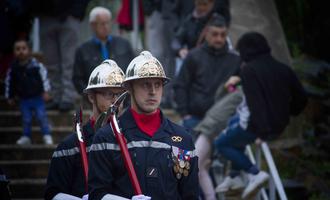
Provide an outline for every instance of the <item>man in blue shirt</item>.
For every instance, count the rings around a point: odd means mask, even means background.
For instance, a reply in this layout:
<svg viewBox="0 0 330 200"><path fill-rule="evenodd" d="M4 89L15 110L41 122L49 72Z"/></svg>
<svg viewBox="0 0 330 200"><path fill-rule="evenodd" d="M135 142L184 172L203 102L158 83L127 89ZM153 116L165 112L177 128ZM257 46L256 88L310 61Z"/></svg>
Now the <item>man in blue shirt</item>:
<svg viewBox="0 0 330 200"><path fill-rule="evenodd" d="M75 56L73 76L73 82L75 87L77 91L81 94L84 88L88 81L89 75L97 65L106 59L112 59L125 71L130 61L133 59L134 55L132 48L130 44L127 40L117 36L111 35L111 22L112 16L111 12L107 9L103 7L96 7L91 10L89 16L89 20L91 28L93 33L93 37L89 40L82 44L77 50Z"/></svg>

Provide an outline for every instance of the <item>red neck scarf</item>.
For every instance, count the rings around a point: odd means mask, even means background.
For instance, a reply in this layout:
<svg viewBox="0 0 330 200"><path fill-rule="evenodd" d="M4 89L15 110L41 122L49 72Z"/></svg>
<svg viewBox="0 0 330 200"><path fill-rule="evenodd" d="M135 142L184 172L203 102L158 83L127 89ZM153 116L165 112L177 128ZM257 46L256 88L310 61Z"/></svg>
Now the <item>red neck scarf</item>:
<svg viewBox="0 0 330 200"><path fill-rule="evenodd" d="M160 127L161 123L161 120L160 109L157 109L157 111L155 113L147 115L145 114L141 114L137 113L134 109L131 108L130 110L137 125L140 130L152 138L155 133Z"/></svg>
<svg viewBox="0 0 330 200"><path fill-rule="evenodd" d="M91 118L90 116L90 122L93 129L94 129L95 124L96 122L96 120L93 115Z"/></svg>

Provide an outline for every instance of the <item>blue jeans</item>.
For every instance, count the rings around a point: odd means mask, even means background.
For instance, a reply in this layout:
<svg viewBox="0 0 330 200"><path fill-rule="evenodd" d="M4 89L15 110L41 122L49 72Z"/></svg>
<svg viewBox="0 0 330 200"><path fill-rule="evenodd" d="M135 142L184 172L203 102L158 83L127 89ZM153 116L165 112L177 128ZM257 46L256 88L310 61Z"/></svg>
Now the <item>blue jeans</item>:
<svg viewBox="0 0 330 200"><path fill-rule="evenodd" d="M190 118L184 119L183 120L183 126L189 130L192 130L201 120L200 118L195 116L191 116Z"/></svg>
<svg viewBox="0 0 330 200"><path fill-rule="evenodd" d="M46 111L44 102L41 96L25 99L21 99L20 104L20 109L22 114L23 126L23 135L29 137L31 137L31 129L32 123L33 111L35 111L35 114L40 125L42 134L45 135L49 135L50 133L49 125L48 123Z"/></svg>
<svg viewBox="0 0 330 200"><path fill-rule="evenodd" d="M254 142L257 137L254 134L242 129L239 125L237 120L234 118L232 118L231 122L236 121L236 123L230 123L228 128L220 134L220 136L214 141L215 147L219 153L221 153L224 157L232 162L232 168L233 172L239 172L240 170L249 171L251 167L255 167L244 153L246 145Z"/></svg>

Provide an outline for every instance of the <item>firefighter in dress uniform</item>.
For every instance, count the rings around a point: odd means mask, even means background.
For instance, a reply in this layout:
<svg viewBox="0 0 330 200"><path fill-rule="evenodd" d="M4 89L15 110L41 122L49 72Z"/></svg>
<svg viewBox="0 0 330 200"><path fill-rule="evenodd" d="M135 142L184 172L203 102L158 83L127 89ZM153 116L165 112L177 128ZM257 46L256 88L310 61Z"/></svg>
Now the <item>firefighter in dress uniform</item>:
<svg viewBox="0 0 330 200"><path fill-rule="evenodd" d="M159 107L164 86L169 81L160 62L148 51L144 51L131 61L127 69L125 79L123 85L129 91L131 104L129 108L118 118L119 126L126 139L127 145L141 188L143 195L135 195L134 190L129 178L128 172L125 167L121 153L110 125L106 125L99 129L94 138L89 155L89 199L94 200L110 200L134 199L145 200L149 199L160 200L191 200L198 199L199 195L198 172L198 159L195 153L194 146L192 138L186 129L175 124L165 117Z"/></svg>
<svg viewBox="0 0 330 200"><path fill-rule="evenodd" d="M57 147L52 157L48 175L45 196L46 200L79 200L87 193L85 185L85 180L79 148L78 149L79 143L76 133L72 133L63 140ZM124 73L116 63L115 61L108 59L94 69L90 75L88 85L84 90L88 97L88 99L92 105L92 114L87 123L83 126L82 131L83 136L86 147L86 151L88 152L94 136L99 123L109 107L124 90L122 83L124 79Z"/></svg>

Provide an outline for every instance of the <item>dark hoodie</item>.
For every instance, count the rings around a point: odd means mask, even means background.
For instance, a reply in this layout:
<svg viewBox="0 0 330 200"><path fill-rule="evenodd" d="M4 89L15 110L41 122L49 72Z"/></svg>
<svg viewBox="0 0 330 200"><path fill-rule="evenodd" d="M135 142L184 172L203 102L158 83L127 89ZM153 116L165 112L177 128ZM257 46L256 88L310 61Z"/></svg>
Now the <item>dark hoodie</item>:
<svg viewBox="0 0 330 200"><path fill-rule="evenodd" d="M285 128L289 122L290 115L298 115L306 105L307 99L305 92L301 84L295 74L290 67L274 59L270 54L271 50L265 38L260 34L253 31L242 36L237 43L237 47L243 60L245 63L241 70L241 75L243 91L246 97L247 104L249 108L250 114L248 125L248 130L254 133L259 137L263 139L272 139L278 136Z"/></svg>

